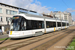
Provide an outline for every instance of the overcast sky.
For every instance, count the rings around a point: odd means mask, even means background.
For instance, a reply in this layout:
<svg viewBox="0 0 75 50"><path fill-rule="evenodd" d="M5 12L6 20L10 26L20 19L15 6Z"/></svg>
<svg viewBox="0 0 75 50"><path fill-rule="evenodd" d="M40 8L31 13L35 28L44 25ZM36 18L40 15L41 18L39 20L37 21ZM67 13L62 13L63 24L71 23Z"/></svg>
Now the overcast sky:
<svg viewBox="0 0 75 50"><path fill-rule="evenodd" d="M39 13L44 13L42 12L49 13L51 11L62 11L62 12L66 11L71 13L73 18L71 19L75 20L75 0L0 0L1 3L3 3L15 6L27 9L37 11Z"/></svg>

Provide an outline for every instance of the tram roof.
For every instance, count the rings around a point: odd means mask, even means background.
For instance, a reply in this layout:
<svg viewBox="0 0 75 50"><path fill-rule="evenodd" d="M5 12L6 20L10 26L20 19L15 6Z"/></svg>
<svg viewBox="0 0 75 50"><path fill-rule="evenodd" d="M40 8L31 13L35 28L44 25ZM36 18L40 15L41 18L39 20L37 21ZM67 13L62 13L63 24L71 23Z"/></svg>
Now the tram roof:
<svg viewBox="0 0 75 50"><path fill-rule="evenodd" d="M43 20L43 22L45 17L46 20L55 21L56 21L56 19L54 18L52 18L44 16L39 15L27 14L16 14L22 16L28 20ZM60 18L59 20L58 18L57 21L57 22L61 22ZM62 23L63 22L67 22L68 24L68 21L62 20Z"/></svg>

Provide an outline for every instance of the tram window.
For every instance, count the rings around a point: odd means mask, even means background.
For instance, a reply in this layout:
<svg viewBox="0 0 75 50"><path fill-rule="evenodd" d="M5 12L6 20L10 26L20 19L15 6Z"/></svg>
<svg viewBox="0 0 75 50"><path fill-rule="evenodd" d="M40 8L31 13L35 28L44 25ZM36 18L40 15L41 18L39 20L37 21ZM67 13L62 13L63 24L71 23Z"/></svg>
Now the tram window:
<svg viewBox="0 0 75 50"><path fill-rule="evenodd" d="M26 29L28 30L35 29L39 29L44 28L44 22L43 21L39 21L31 20L27 20L27 25Z"/></svg>
<svg viewBox="0 0 75 50"><path fill-rule="evenodd" d="M64 26L66 26L66 23L64 23Z"/></svg>
<svg viewBox="0 0 75 50"><path fill-rule="evenodd" d="M67 25L68 27L68 22Z"/></svg>
<svg viewBox="0 0 75 50"><path fill-rule="evenodd" d="M64 26L64 23L62 23L62 26Z"/></svg>
<svg viewBox="0 0 75 50"><path fill-rule="evenodd" d="M54 27L56 27L56 22L53 23Z"/></svg>
<svg viewBox="0 0 75 50"><path fill-rule="evenodd" d="M20 25L20 30L26 30L26 21L22 16L22 19Z"/></svg>
<svg viewBox="0 0 75 50"><path fill-rule="evenodd" d="M48 22L46 22L46 28L49 28L50 26L49 27L50 23Z"/></svg>
<svg viewBox="0 0 75 50"><path fill-rule="evenodd" d="M26 22L24 22L24 26L26 26Z"/></svg>
<svg viewBox="0 0 75 50"><path fill-rule="evenodd" d="M69 22L68 25L69 27Z"/></svg>
<svg viewBox="0 0 75 50"><path fill-rule="evenodd" d="M25 22L21 21L21 30L24 30L24 23Z"/></svg>
<svg viewBox="0 0 75 50"><path fill-rule="evenodd" d="M66 26L66 23L62 23L62 26Z"/></svg>
<svg viewBox="0 0 75 50"><path fill-rule="evenodd" d="M58 24L58 27L61 27L61 22L56 23Z"/></svg>
<svg viewBox="0 0 75 50"><path fill-rule="evenodd" d="M32 21L31 25L32 23L32 29L37 29L37 27L38 29L37 24L38 26L37 21Z"/></svg>
<svg viewBox="0 0 75 50"><path fill-rule="evenodd" d="M26 30L28 30L32 29L32 27L31 20L27 20L26 23Z"/></svg>
<svg viewBox="0 0 75 50"><path fill-rule="evenodd" d="M44 28L44 22L42 22L42 28Z"/></svg>
<svg viewBox="0 0 75 50"><path fill-rule="evenodd" d="M63 26L64 26L63 22L62 25Z"/></svg>
<svg viewBox="0 0 75 50"><path fill-rule="evenodd" d="M55 27L56 27L56 22L51 22L47 21L46 24L46 28Z"/></svg>
<svg viewBox="0 0 75 50"><path fill-rule="evenodd" d="M69 23L67 23L67 26L69 26Z"/></svg>
<svg viewBox="0 0 75 50"><path fill-rule="evenodd" d="M63 26L64 26L63 22L62 25Z"/></svg>
<svg viewBox="0 0 75 50"><path fill-rule="evenodd" d="M53 22L50 22L50 27L53 27Z"/></svg>
<svg viewBox="0 0 75 50"><path fill-rule="evenodd" d="M42 22L40 21L38 22L39 26L38 24L40 30L41 27L42 29Z"/></svg>
<svg viewBox="0 0 75 50"><path fill-rule="evenodd" d="M1 30L1 25L0 28Z"/></svg>
<svg viewBox="0 0 75 50"><path fill-rule="evenodd" d="M66 22L65 25L66 27Z"/></svg>

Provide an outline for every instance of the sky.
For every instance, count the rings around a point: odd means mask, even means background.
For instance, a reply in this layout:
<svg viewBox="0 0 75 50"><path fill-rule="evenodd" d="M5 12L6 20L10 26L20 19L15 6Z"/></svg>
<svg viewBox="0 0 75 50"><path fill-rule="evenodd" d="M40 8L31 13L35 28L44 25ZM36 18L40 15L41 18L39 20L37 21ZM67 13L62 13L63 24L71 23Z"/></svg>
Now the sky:
<svg viewBox="0 0 75 50"><path fill-rule="evenodd" d="M52 11L59 11L63 12L66 11L71 13L72 14L72 18L75 22L75 0L0 0L1 3L9 4L10 5L19 7L30 10L37 11L39 13L44 13L42 12L48 13Z"/></svg>

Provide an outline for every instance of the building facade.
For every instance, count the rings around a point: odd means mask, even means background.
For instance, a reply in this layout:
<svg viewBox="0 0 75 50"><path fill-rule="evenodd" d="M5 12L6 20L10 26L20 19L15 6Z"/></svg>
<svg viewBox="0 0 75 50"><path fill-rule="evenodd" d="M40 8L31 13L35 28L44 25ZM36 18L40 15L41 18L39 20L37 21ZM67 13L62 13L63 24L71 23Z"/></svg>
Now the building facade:
<svg viewBox="0 0 75 50"><path fill-rule="evenodd" d="M52 18L56 18L62 20L67 20L69 23L69 25L72 25L72 18L71 13L67 12L56 11L54 12L50 11L52 12L48 13L50 15L54 17Z"/></svg>
<svg viewBox="0 0 75 50"><path fill-rule="evenodd" d="M0 28L3 32L8 30L9 29L10 21L8 21L12 16L18 13L18 9L16 7L12 6L6 4L0 3Z"/></svg>
<svg viewBox="0 0 75 50"><path fill-rule="evenodd" d="M75 21L72 21L72 22L75 27Z"/></svg>

